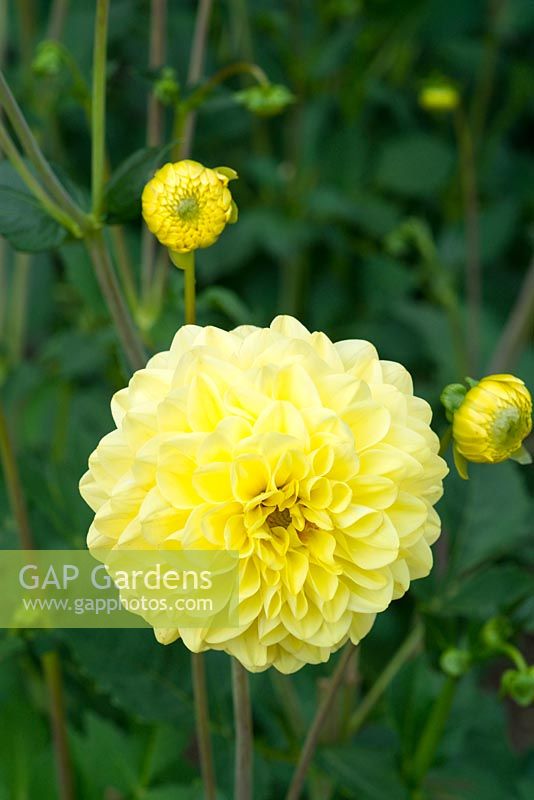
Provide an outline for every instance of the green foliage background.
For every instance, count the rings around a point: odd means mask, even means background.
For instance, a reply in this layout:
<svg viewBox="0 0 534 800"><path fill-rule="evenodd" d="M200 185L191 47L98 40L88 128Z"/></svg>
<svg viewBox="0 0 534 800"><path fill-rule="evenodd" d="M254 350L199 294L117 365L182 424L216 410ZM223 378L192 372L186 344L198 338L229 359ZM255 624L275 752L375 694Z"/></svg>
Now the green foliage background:
<svg viewBox="0 0 534 800"><path fill-rule="evenodd" d="M465 321L464 269L466 253L458 154L451 115L432 115L418 107L417 94L426 79L443 75L455 83L469 111L488 104L477 152L483 282L481 375L485 369L518 292L532 250L534 71L529 51L534 31L534 6L530 0L323 0L229 0L213 3L205 75L233 61L253 61L296 95L296 103L274 119L255 118L234 100L233 93L250 84L249 78L234 78L213 94L198 113L193 157L209 165L230 164L241 177L232 187L241 220L199 257L199 322L229 327L242 323L267 324L277 312L296 314L309 328L325 330L333 339L364 338L374 342L383 358L402 361L414 376L416 391L433 403L437 432L447 425L438 400L443 384L463 377L452 342L442 289L456 292ZM534 796L533 719L498 694L499 676L510 664L495 657L480 660L459 682L434 762L418 795L412 785L413 761L428 715L446 680L439 666L440 655L451 646L480 652L480 630L486 620L501 614L511 620L514 640L532 661L534 565L532 471L510 464L472 469L468 484L451 474L439 509L445 525L434 572L380 618L359 650L357 677L343 689L306 789L310 798L473 800L525 800ZM109 397L127 381L128 372L85 251L41 211L5 161L0 164L0 229L4 234L0 294L0 383L14 438L36 540L42 548L83 547L91 516L76 488L90 452L110 428ZM200 797L188 657L180 643L163 649L147 631L66 631L3 634L0 645L0 800L56 798L52 754L39 656L53 646L61 650L78 799L83 800L195 800ZM26 1L9 4L5 57L7 77L44 149L81 200L87 202L90 178L90 140L86 119L67 73L40 79L30 71L35 48L45 34L51 3ZM281 798L332 661L323 667L309 667L283 682L270 672L252 677L256 739L256 796L260 800ZM149 3L138 0L112 0L108 59L108 147L113 170L146 144L146 98L154 76L147 68ZM128 251L135 266L141 263L140 187L158 159L152 151L125 164L107 192L109 220L125 219ZM220 797L231 797L233 743L229 667L223 655L209 653L207 660ZM409 631L415 608L425 621L425 649L401 670L358 735L346 735L344 721ZM70 2L62 40L90 80L94 2ZM185 81L196 3L169 0L168 62ZM170 266L163 309L145 335L149 350L165 349L183 317L181 273ZM0 482L0 543L5 548L17 546L17 531ZM412 219L425 226L436 251L431 259L398 227ZM525 348L514 370L534 388L534 352Z"/></svg>

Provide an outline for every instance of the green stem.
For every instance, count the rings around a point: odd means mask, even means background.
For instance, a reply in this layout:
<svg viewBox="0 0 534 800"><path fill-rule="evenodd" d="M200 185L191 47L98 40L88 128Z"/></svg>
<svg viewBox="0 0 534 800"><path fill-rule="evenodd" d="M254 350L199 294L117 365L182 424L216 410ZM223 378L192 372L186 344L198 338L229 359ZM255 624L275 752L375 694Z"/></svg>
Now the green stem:
<svg viewBox="0 0 534 800"><path fill-rule="evenodd" d="M481 64L472 103L471 116L474 146L478 149L483 135L493 88L496 71L499 48L499 35L498 31L500 18L506 4L506 0L489 0L489 27L485 37Z"/></svg>
<svg viewBox="0 0 534 800"><path fill-rule="evenodd" d="M471 374L477 374L480 355L480 333L482 294L482 277L480 255L479 208L476 175L476 165L472 138L468 122L460 106L454 116L460 164L460 174L462 187L464 218L466 237L466 289L468 318L467 323L467 339L469 359L468 367Z"/></svg>
<svg viewBox="0 0 534 800"><path fill-rule="evenodd" d="M191 257L187 265L184 270L184 292L185 314L185 324L196 324L196 289L195 266L195 253L193 250L190 255Z"/></svg>
<svg viewBox="0 0 534 800"><path fill-rule="evenodd" d="M0 121L0 147L28 188L35 197L50 216L71 232L75 237L81 237L81 230L78 225L71 216L62 209L47 193L42 187L28 167L15 146L5 126Z"/></svg>
<svg viewBox="0 0 534 800"><path fill-rule="evenodd" d="M21 482L8 422L3 408L0 403L0 459L3 469L9 501L18 531L19 538L22 549L29 550L34 549L34 544Z"/></svg>
<svg viewBox="0 0 534 800"><path fill-rule="evenodd" d="M28 294L28 284L31 260L31 256L27 253L16 252L14 259L14 266L13 285L11 299L11 329L8 344L9 344L10 356L12 363L16 363L21 357L24 350L24 335L25 329Z"/></svg>
<svg viewBox="0 0 534 800"><path fill-rule="evenodd" d="M337 692L341 686L347 666L355 649L349 644L345 648L341 655L337 665L310 727L286 796L286 800L298 800L301 794L307 774L311 764L319 739L322 730L330 711Z"/></svg>
<svg viewBox="0 0 534 800"><path fill-rule="evenodd" d="M58 800L74 800L73 786L66 730L65 710L63 700L62 681L59 658L54 652L43 655L42 664L49 697L51 722L58 783ZM0 459L3 469L11 508L18 530L20 545L23 550L34 550L35 546L16 458L7 419L0 403Z"/></svg>
<svg viewBox="0 0 534 800"><path fill-rule="evenodd" d="M178 103L175 109L175 115L173 127L173 139L182 139L181 144L177 144L173 153L173 157L186 158L189 154L192 134L189 130L194 111L199 107L216 87L225 80L236 75L245 73L250 75L261 85L269 85L268 75L257 65L246 62L237 62L223 68L196 89L186 100Z"/></svg>
<svg viewBox="0 0 534 800"><path fill-rule="evenodd" d="M150 70L157 70L165 64L166 56L167 8L167 0L151 0L150 15L150 34L149 57L148 65ZM147 146L155 146L161 144L163 137L164 108L153 91L151 91L148 99L147 116Z"/></svg>
<svg viewBox="0 0 534 800"><path fill-rule="evenodd" d="M6 52L8 37L8 5L7 0L0 0L0 69L3 69L5 64Z"/></svg>
<svg viewBox="0 0 534 800"><path fill-rule="evenodd" d="M522 347L532 335L534 327L534 258L532 258L522 285L518 293L517 298L496 347L488 369L491 374L512 369L520 354Z"/></svg>
<svg viewBox="0 0 534 800"><path fill-rule="evenodd" d="M420 647L423 636L423 628L419 623L414 628L386 666L349 720L348 731L352 734L356 733L361 727L363 723L393 679L403 666L415 653Z"/></svg>
<svg viewBox="0 0 534 800"><path fill-rule="evenodd" d="M20 52L21 60L23 64L30 64L31 62L36 34L36 21L37 17L35 0L20 0L16 5L19 18L19 30Z"/></svg>
<svg viewBox="0 0 534 800"><path fill-rule="evenodd" d="M0 237L0 346L4 339L6 317L7 299L8 284L7 275L7 241L2 237Z"/></svg>
<svg viewBox="0 0 534 800"><path fill-rule="evenodd" d="M521 652L514 645L503 642L497 649L511 660L517 668L519 672L528 672L528 665Z"/></svg>
<svg viewBox="0 0 534 800"><path fill-rule="evenodd" d="M74 800L74 786L69 755L66 720L60 659L56 652L52 651L43 655L41 660L47 686L50 704L50 713L55 756L59 800Z"/></svg>
<svg viewBox="0 0 534 800"><path fill-rule="evenodd" d="M45 188L49 195L82 231L89 226L89 220L87 216L72 199L53 172L30 129L9 87L1 70L0 71L0 105L4 108L23 149L39 175Z"/></svg>
<svg viewBox="0 0 534 800"><path fill-rule="evenodd" d="M148 65L151 70L156 70L164 64L166 56L167 0L151 0L149 61ZM149 304L154 276L156 258L156 254L159 248L157 241L145 226L142 231L141 290L141 297L145 306ZM164 108L152 90L148 96L147 115L147 131L146 136L147 146L158 146L162 143L164 124Z"/></svg>
<svg viewBox="0 0 534 800"><path fill-rule="evenodd" d="M418 788L433 763L438 746L444 731L454 697L457 685L457 679L449 676L445 682L441 691L433 706L422 733L411 767L411 777Z"/></svg>
<svg viewBox="0 0 534 800"><path fill-rule="evenodd" d="M105 170L105 108L107 37L109 9L109 0L97 0L94 39L93 64L92 105L91 113L92 119L92 210L95 220L99 221L102 217L104 202Z"/></svg>
<svg viewBox="0 0 534 800"><path fill-rule="evenodd" d="M216 786L209 720L209 713L204 658L202 653L191 653L191 659L192 677L194 694L197 738L205 800L216 800Z"/></svg>
<svg viewBox="0 0 534 800"><path fill-rule="evenodd" d="M282 710L292 733L296 737L300 737L306 728L298 695L292 682L290 676L284 675L275 670L270 670L270 677L272 685L277 696Z"/></svg>
<svg viewBox="0 0 534 800"><path fill-rule="evenodd" d="M253 733L248 674L246 670L236 659L232 657L232 676L235 734L235 772L234 795L235 800L252 800L253 756Z"/></svg>
<svg viewBox="0 0 534 800"><path fill-rule="evenodd" d="M96 231L84 240L93 263L98 281L112 318L125 355L132 369L137 370L142 369L146 363L146 353L133 322L120 289L106 245L101 231Z"/></svg>
<svg viewBox="0 0 534 800"><path fill-rule="evenodd" d="M187 86L195 85L201 78L205 59L205 53L213 0L199 0L194 35L191 49L187 79ZM189 158L193 141L196 115L192 107L183 120L183 138L180 148L180 159Z"/></svg>
<svg viewBox="0 0 534 800"><path fill-rule="evenodd" d="M53 40L58 40L61 38L68 10L69 0L53 0L49 14L47 30L47 38Z"/></svg>
<svg viewBox="0 0 534 800"><path fill-rule="evenodd" d="M118 271L122 286L131 312L134 313L137 309L138 305L136 288L129 254L124 232L124 228L119 225L109 227L109 229Z"/></svg>

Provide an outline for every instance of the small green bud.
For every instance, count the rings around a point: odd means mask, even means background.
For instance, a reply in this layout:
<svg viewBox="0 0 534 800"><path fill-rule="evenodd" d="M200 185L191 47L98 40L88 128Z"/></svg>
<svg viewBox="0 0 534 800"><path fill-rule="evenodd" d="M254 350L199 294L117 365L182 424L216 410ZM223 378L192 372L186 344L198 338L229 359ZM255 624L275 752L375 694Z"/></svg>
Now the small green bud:
<svg viewBox="0 0 534 800"><path fill-rule="evenodd" d="M527 707L534 703L534 666L530 666L525 670L507 670L503 675L501 679L501 690L504 694L509 696L520 706Z"/></svg>
<svg viewBox="0 0 534 800"><path fill-rule="evenodd" d="M467 388L463 385L458 383L454 383L446 386L441 393L440 400L442 404L445 408L447 413L447 417L451 422L453 414L456 412L463 402L467 393Z"/></svg>
<svg viewBox="0 0 534 800"><path fill-rule="evenodd" d="M35 75L41 77L56 77L62 70L64 63L64 56L61 45L52 40L47 40L40 43L37 48L35 56L32 63L32 70Z"/></svg>
<svg viewBox="0 0 534 800"><path fill-rule="evenodd" d="M155 81L153 89L155 97L164 105L175 105L180 95L180 89L175 70L170 67L164 67L161 71L159 78Z"/></svg>
<svg viewBox="0 0 534 800"><path fill-rule="evenodd" d="M295 97L291 91L285 86L276 84L266 84L253 86L235 93L234 96L235 100L246 108L250 112L259 116L273 116L278 114L285 110L287 106L295 102Z"/></svg>
<svg viewBox="0 0 534 800"><path fill-rule="evenodd" d="M483 642L488 648L492 650L501 651L504 644L506 644L512 633L512 628L508 620L502 617L496 617L487 621L483 627L480 635Z"/></svg>
<svg viewBox="0 0 534 800"><path fill-rule="evenodd" d="M421 91L418 98L420 106L428 111L436 113L449 113L455 110L458 106L460 102L460 96L458 90L450 83L442 80L427 84Z"/></svg>
<svg viewBox="0 0 534 800"><path fill-rule="evenodd" d="M441 655L440 662L440 666L443 672L449 676L457 678L465 674L471 666L472 662L471 654L467 651L454 648L450 648Z"/></svg>

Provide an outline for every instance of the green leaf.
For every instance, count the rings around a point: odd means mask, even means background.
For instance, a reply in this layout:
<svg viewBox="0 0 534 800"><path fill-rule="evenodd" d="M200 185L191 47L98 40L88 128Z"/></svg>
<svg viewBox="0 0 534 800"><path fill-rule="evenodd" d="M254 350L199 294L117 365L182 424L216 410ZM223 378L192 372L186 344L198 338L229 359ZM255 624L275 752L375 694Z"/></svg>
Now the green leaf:
<svg viewBox="0 0 534 800"><path fill-rule="evenodd" d="M399 140L393 140L383 148L376 174L377 183L382 187L396 193L409 196L429 196L443 188L450 175L454 162L454 155L452 149L438 138L423 134L411 134Z"/></svg>
<svg viewBox="0 0 534 800"><path fill-rule="evenodd" d="M358 800L389 800L393 798L397 800L405 800L408 796L407 790L402 784L400 777L395 767L394 755L391 748L352 746L326 750L319 755L319 760L334 782L348 791L350 797L358 797Z"/></svg>
<svg viewBox="0 0 534 800"><path fill-rule="evenodd" d="M151 630L64 630L61 635L69 645L78 664L79 670L95 683L99 691L109 696L114 705L124 710L134 719L151 722L160 721L188 725L192 710L192 699L190 693L190 682L189 653L180 642L166 647L157 643Z"/></svg>
<svg viewBox="0 0 534 800"><path fill-rule="evenodd" d="M386 694L387 705L398 734L403 761L407 763L416 750L419 743L421 733L433 704L439 693L445 681L444 675L431 668L427 655L423 654L405 665L391 683Z"/></svg>
<svg viewBox="0 0 534 800"><path fill-rule="evenodd" d="M141 212L141 197L144 186L151 178L165 156L175 143L173 142L161 147L143 148L135 152L123 161L112 174L106 187L105 196L105 207L107 214L107 221L111 224L121 223L139 217Z"/></svg>
<svg viewBox="0 0 534 800"><path fill-rule="evenodd" d="M75 756L80 770L84 777L84 785L93 787L96 791L94 797L102 797L107 789L113 788L122 792L127 792L135 787L137 779L134 755L131 738L113 724L90 712L85 718L84 733L75 735L73 743ZM94 769L97 764L99 769Z"/></svg>
<svg viewBox="0 0 534 800"><path fill-rule="evenodd" d="M3 161L0 165L0 234L8 240L15 250L30 252L39 252L58 248L68 236L68 232L56 221L52 219L30 192L9 162Z"/></svg>
<svg viewBox="0 0 534 800"><path fill-rule="evenodd" d="M521 545L528 541L532 508L519 467L511 462L497 465L470 465L470 480L466 485L466 492L463 503L463 513L455 535L451 568L457 573L471 569L484 562L506 554L512 550L520 551Z"/></svg>
<svg viewBox="0 0 534 800"><path fill-rule="evenodd" d="M454 581L445 591L443 595L432 600L427 608L432 612L442 616L464 616L471 619L483 620L501 613L534 592L534 576L527 571L513 565L497 565L468 577L460 582Z"/></svg>

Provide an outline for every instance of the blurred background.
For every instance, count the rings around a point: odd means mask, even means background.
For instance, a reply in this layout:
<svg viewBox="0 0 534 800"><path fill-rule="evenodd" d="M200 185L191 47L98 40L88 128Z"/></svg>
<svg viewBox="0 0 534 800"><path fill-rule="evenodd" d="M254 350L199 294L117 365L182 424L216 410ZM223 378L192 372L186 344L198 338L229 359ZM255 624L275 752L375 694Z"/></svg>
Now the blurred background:
<svg viewBox="0 0 534 800"><path fill-rule="evenodd" d="M401 361L413 373L416 392L433 404L435 430L442 435L447 424L438 399L444 384L491 371L514 371L534 389L533 317L510 348L501 339L521 291L531 307L534 191L533 3L529 0L286 0L216 0L207 6L206 35L195 66L191 56L198 6L192 1L111 0L108 52L107 141L110 181L107 193L107 239L132 311L150 352L166 348L183 319L182 276L142 231L139 197L144 181L170 156L189 155L209 166L229 165L240 174L232 189L241 217L214 246L198 255L198 322L229 328L242 323L267 325L276 313L290 313L334 339L363 338L375 343L382 358ZM534 797L533 714L499 690L501 675L514 664L487 645L487 622L500 617L507 637L532 662L534 625L533 469L507 464L472 469L468 484L451 472L439 509L445 525L433 573L381 617L361 647L320 748L307 790L308 799L523 800ZM5 160L0 162L0 384L2 403L16 451L33 537L41 548L83 548L91 516L76 488L92 449L112 425L108 401L129 377L87 253L35 205ZM43 660L52 651L60 657L76 797L85 800L190 800L200 799L188 656L180 643L162 648L148 631L5 631L0 639L0 800L58 799ZM88 206L91 163L88 119L95 5L91 0L1 0L0 5L0 58L9 83L47 157L82 205ZM307 667L288 680L270 672L253 677L257 800L282 798L309 721L336 658L323 667ZM224 655L209 653L207 662L220 798L231 797L233 740L229 670ZM415 612L424 621L424 646L398 673L355 737L346 723L354 707L409 633ZM415 786L413 761L425 725L452 677L454 688L431 763ZM18 535L0 475L0 543L3 548L18 547ZM184 128L176 108L214 74L217 80ZM254 94L258 67L267 75L269 90ZM450 651L467 653L458 669L442 658ZM154 10L167 6L166 20L155 29Z"/></svg>

